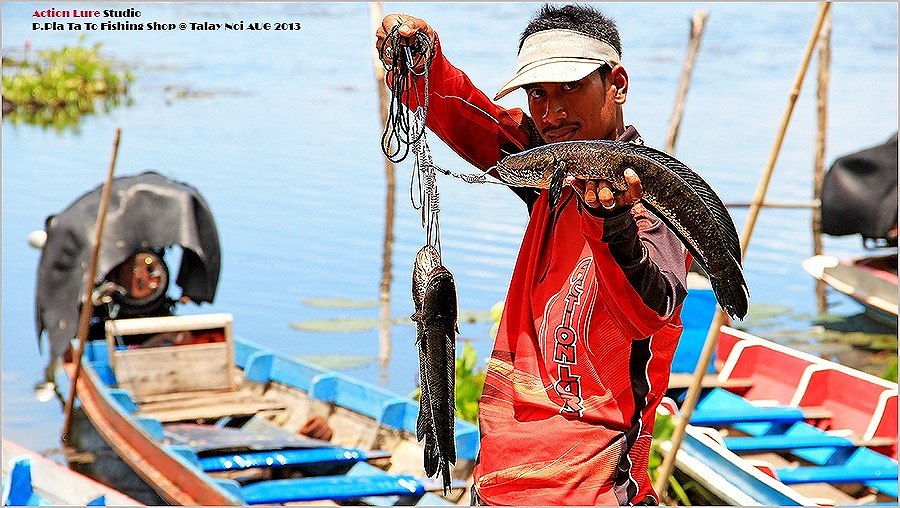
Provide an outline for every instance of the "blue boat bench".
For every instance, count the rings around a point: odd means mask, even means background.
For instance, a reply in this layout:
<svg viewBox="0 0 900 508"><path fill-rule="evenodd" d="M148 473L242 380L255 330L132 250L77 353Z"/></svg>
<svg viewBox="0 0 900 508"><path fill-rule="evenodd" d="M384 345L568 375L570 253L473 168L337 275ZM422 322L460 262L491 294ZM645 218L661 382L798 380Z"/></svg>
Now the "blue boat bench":
<svg viewBox="0 0 900 508"><path fill-rule="evenodd" d="M365 498L371 504L392 505L399 501L408 504L421 501L428 491L441 490L437 482L408 475L389 474L368 464L358 462L346 475L302 478L271 480L258 482L241 487L240 491L244 501L250 505L323 500L344 501ZM465 488L465 482L456 481L451 484L451 488ZM428 503L438 503L441 498L434 496L429 496ZM374 497L385 497L381 504Z"/></svg>
<svg viewBox="0 0 900 508"><path fill-rule="evenodd" d="M206 472L234 471L262 467L272 468L283 467L296 467L328 464L332 465L351 464L390 457L390 453L386 451L372 451L366 452L357 448L334 447L312 448L289 449L258 451L210 456L198 458L199 466Z"/></svg>
<svg viewBox="0 0 900 508"><path fill-rule="evenodd" d="M808 420L817 420L828 419L831 415L826 411L813 409L781 406L767 407L756 406L740 396L721 388L713 388L703 395L691 417L691 424L701 426L725 426L744 423L752 423L757 422L785 428L797 422Z"/></svg>
<svg viewBox="0 0 900 508"><path fill-rule="evenodd" d="M785 451L813 465L807 466L775 468L775 473L779 480L786 484L817 483L831 483L835 484L862 483L892 497L897 498L898 463L891 458L862 446L850 439L830 434L803 421L803 413L795 408L779 407L757 407L741 397L721 389L713 389L699 404L691 419L693 425L721 426L730 425L748 437L725 437L724 442L726 447L736 453L768 451Z"/></svg>
<svg viewBox="0 0 900 508"><path fill-rule="evenodd" d="M176 424L165 426L164 434L172 444L185 446L195 452L197 465L205 472L239 471L254 468L271 468L317 466L324 465L349 467L358 462L391 457L389 452L380 450L368 451L335 445L329 442L295 435L256 416L239 428L225 427L230 419L223 419L218 425Z"/></svg>

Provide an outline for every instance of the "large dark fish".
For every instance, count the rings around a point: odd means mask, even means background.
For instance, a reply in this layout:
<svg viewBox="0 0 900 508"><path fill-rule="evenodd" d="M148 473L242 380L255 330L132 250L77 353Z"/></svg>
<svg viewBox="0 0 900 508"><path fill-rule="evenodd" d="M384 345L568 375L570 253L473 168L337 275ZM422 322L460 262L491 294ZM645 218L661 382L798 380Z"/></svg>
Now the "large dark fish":
<svg viewBox="0 0 900 508"><path fill-rule="evenodd" d="M457 301L455 284L452 275L440 262L440 256L433 247L426 245L417 254L413 270L412 290L415 312L411 317L416 322L421 386L420 408L417 424L417 439L424 442L424 468L427 476L431 477L441 472L445 493L449 487L451 479L449 465L456 462L455 439L455 336L457 332Z"/></svg>
<svg viewBox="0 0 900 508"><path fill-rule="evenodd" d="M652 148L625 142L600 140L596 141L569 141L545 145L505 157L493 168L504 183L514 186L548 188L550 206L555 207L559 200L565 178L571 175L579 178L608 180L614 189L623 191L628 188L623 175L626 168L632 168L640 178L643 189L642 202L673 230L707 273L718 302L727 313L734 317L742 318L747 314L749 293L741 268L740 242L733 221L726 208L712 188L695 172L673 157Z"/></svg>

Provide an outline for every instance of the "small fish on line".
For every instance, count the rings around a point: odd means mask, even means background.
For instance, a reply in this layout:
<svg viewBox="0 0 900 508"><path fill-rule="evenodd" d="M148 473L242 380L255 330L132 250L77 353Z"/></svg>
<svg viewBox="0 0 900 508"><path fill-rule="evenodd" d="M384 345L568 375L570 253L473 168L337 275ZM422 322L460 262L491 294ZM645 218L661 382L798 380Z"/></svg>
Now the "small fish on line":
<svg viewBox="0 0 900 508"><path fill-rule="evenodd" d="M417 254L413 268L412 293L415 311L411 318L416 323L421 387L420 407L416 433L418 441L424 440L424 467L426 475L431 477L441 473L445 495L451 483L450 464L456 462L455 437L455 357L458 309L455 283L451 272L441 264L440 255L434 247L426 244Z"/></svg>
<svg viewBox="0 0 900 508"><path fill-rule="evenodd" d="M628 188L622 173L629 167L640 177L643 190L642 202L674 232L709 276L711 285L721 307L732 317L742 318L747 314L749 291L742 271L740 241L730 214L716 193L697 173L672 156L649 147L621 141L598 140L594 141L568 141L548 144L505 157L492 169L506 185L548 189L551 209L558 204L566 176L584 179L600 179L608 181L616 191L624 191Z"/></svg>

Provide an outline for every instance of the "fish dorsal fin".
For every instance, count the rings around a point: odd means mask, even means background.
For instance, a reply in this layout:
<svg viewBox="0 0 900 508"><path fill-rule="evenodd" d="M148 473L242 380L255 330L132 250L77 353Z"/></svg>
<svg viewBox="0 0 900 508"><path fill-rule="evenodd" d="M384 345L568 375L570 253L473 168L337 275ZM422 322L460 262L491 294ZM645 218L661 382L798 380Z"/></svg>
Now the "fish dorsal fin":
<svg viewBox="0 0 900 508"><path fill-rule="evenodd" d="M700 175L673 157L665 153L649 147L640 145L633 145L629 147L637 154L647 158L670 169L695 191L702 201L706 204L716 221L725 240L728 251L740 265L741 261L740 241L733 220L724 204L715 192Z"/></svg>

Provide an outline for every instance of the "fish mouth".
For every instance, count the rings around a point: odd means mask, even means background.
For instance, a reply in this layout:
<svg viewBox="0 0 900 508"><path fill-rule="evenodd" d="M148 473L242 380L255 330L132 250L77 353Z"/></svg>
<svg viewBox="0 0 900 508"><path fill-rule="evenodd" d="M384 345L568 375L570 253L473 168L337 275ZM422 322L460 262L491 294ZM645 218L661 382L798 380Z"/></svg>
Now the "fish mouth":
<svg viewBox="0 0 900 508"><path fill-rule="evenodd" d="M546 129L542 132L542 135L547 142L558 142L573 139L580 129L577 125L572 124L563 125L563 126Z"/></svg>

